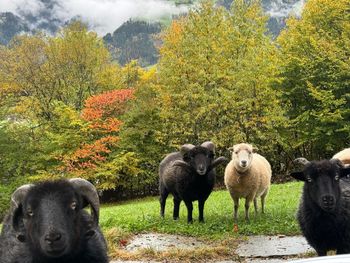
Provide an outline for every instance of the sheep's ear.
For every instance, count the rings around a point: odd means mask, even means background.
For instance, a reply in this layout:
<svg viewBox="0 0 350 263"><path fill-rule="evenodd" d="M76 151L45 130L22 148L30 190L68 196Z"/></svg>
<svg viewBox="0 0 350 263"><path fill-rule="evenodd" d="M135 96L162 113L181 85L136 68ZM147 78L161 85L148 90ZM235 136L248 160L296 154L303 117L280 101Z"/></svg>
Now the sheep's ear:
<svg viewBox="0 0 350 263"><path fill-rule="evenodd" d="M343 177L350 178L350 166L348 166L346 167L341 169L340 177Z"/></svg>
<svg viewBox="0 0 350 263"><path fill-rule="evenodd" d="M183 155L187 153L188 151L192 150L195 146L191 144L186 144L182 145L180 149L180 153Z"/></svg>
<svg viewBox="0 0 350 263"><path fill-rule="evenodd" d="M22 242L22 243L26 241L26 239L25 235L23 231L24 228L23 223L23 218L22 205L20 204L17 208L13 210L12 222L12 226L13 228L16 232L16 237L18 241Z"/></svg>
<svg viewBox="0 0 350 263"><path fill-rule="evenodd" d="M255 153L259 150L258 147L254 146L252 147L253 153Z"/></svg>
<svg viewBox="0 0 350 263"><path fill-rule="evenodd" d="M27 184L19 187L13 192L11 196L10 211L9 213L12 215L12 226L16 232L19 232L17 239L22 242L26 241L25 240L25 236L24 235L20 233L20 229L23 229L23 212L22 210L23 206L23 202L26 198L27 195L29 191L33 186L32 184Z"/></svg>
<svg viewBox="0 0 350 263"><path fill-rule="evenodd" d="M296 179L301 181L305 181L303 182L307 181L307 179L304 173L302 172L293 172L289 175Z"/></svg>
<svg viewBox="0 0 350 263"><path fill-rule="evenodd" d="M231 153L233 152L233 147L229 147L229 148L226 149Z"/></svg>

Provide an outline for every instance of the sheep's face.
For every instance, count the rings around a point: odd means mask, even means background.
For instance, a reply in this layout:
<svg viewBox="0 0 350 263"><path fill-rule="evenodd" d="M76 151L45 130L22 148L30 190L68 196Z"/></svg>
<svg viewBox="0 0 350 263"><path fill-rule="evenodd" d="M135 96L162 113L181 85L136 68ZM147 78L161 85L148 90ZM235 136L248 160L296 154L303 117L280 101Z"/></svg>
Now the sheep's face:
<svg viewBox="0 0 350 263"><path fill-rule="evenodd" d="M28 192L26 200L24 201L22 210L23 216L23 221L26 231L26 240L34 252L49 258L57 258L65 255L71 252L72 248L79 242L79 223L79 219L82 203L80 196L75 191L71 185L65 182L54 185L47 184L43 185L38 185Z"/></svg>
<svg viewBox="0 0 350 263"><path fill-rule="evenodd" d="M236 145L233 147L232 158L235 163L235 167L240 171L244 172L245 171L250 167L253 157L253 149L252 145L248 144L242 144L244 143Z"/></svg>
<svg viewBox="0 0 350 263"><path fill-rule="evenodd" d="M323 210L327 212L331 212L335 210L340 197L341 192L340 188L339 183L340 178L346 176L350 172L350 168L343 168L342 164L334 160L325 160L321 161L314 161L307 164L302 172L297 172L290 174L295 178L301 180L305 182L305 186L304 190L309 198L318 206Z"/></svg>
<svg viewBox="0 0 350 263"><path fill-rule="evenodd" d="M214 157L214 153L205 147L199 146L197 146L187 152L183 154L183 160L189 164L199 175L205 175L207 172L212 162Z"/></svg>

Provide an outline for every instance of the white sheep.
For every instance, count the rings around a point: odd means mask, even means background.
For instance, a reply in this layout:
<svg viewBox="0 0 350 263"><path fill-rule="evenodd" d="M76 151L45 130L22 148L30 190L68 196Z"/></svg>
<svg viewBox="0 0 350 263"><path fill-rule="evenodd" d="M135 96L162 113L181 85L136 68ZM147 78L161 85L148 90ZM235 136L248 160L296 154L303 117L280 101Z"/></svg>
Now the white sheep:
<svg viewBox="0 0 350 263"><path fill-rule="evenodd" d="M347 148L335 154L332 158L333 159L339 159L345 166L349 166L350 164L350 148Z"/></svg>
<svg viewBox="0 0 350 263"><path fill-rule="evenodd" d="M272 172L269 162L262 156L256 153L253 153L253 146L246 143L242 143L233 146L232 159L227 166L225 170L225 184L234 202L234 221L237 222L237 215L239 204L239 198L245 198L245 218L249 223L249 207L251 202L254 201L255 215L257 214L257 198L261 196L261 205L262 213L264 213L265 199L269 190Z"/></svg>

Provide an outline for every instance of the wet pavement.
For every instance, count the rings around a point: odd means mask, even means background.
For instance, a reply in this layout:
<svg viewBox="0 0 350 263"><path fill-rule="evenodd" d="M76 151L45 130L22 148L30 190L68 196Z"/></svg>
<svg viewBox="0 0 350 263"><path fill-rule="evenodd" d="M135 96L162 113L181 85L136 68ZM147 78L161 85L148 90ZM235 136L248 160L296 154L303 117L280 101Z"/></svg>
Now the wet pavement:
<svg viewBox="0 0 350 263"><path fill-rule="evenodd" d="M313 250L308 244L304 237L300 236L252 236L248 238L248 241L241 244L237 247L236 253L241 257L247 257L251 258L258 257L277 257L298 255L302 254L306 254L312 252Z"/></svg>
<svg viewBox="0 0 350 263"><path fill-rule="evenodd" d="M307 244L306 239L301 236L281 236L250 236L237 247L236 252L240 257L240 262L251 263L281 263L302 258L315 251ZM136 251L139 249L151 249L157 251L165 251L169 249L192 249L201 248L210 246L203 242L191 237L153 233L136 235L129 243L125 249L131 252ZM110 263L144 263L142 262L157 263L154 261L113 261ZM235 263L236 261L226 260L228 261L215 261L219 263Z"/></svg>
<svg viewBox="0 0 350 263"><path fill-rule="evenodd" d="M126 247L126 250L130 251L134 251L140 249L152 249L156 251L164 251L170 249L176 248L181 249L195 249L201 247L205 247L206 244L194 238L182 236L165 234L151 233L147 233L149 234L144 234L136 235L130 242Z"/></svg>

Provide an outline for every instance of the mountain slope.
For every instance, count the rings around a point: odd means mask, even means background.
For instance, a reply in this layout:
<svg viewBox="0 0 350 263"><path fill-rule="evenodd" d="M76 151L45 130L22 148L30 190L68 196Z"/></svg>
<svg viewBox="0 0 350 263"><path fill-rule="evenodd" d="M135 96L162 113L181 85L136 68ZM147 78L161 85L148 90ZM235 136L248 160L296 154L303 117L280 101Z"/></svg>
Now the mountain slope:
<svg viewBox="0 0 350 263"><path fill-rule="evenodd" d="M5 45L7 45L14 36L19 34L28 32L30 31L28 26L25 22L24 20L10 12L6 12L4 13L0 13L0 44Z"/></svg>
<svg viewBox="0 0 350 263"><path fill-rule="evenodd" d="M26 6L18 6L16 10L16 15L10 12L0 13L0 44L7 45L13 36L18 34L40 30L53 34L69 21L79 18L79 13L75 14L65 9L63 0L33 0L37 5L35 9L31 9ZM149 20L145 22L140 19L129 20L116 29L113 33L109 33L104 36L104 40L116 60L121 64L127 63L132 59L138 59L141 65L146 66L151 65L157 62L158 52L156 47L159 42L155 36L161 31L162 25L156 20ZM299 13L305 0L262 0L262 4L265 11L270 17L268 21L268 30L275 38L285 26L285 19L292 13ZM182 6L191 7L199 1L197 0L157 0L157 3L173 3L178 7ZM217 0L217 4L225 7L229 9L233 0ZM96 30L99 25L92 22L90 24L92 30ZM159 19L164 23L169 23L171 17L164 19ZM138 1L146 3L147 0L140 0ZM107 17L104 21L109 21ZM72 13L72 17L68 16Z"/></svg>

